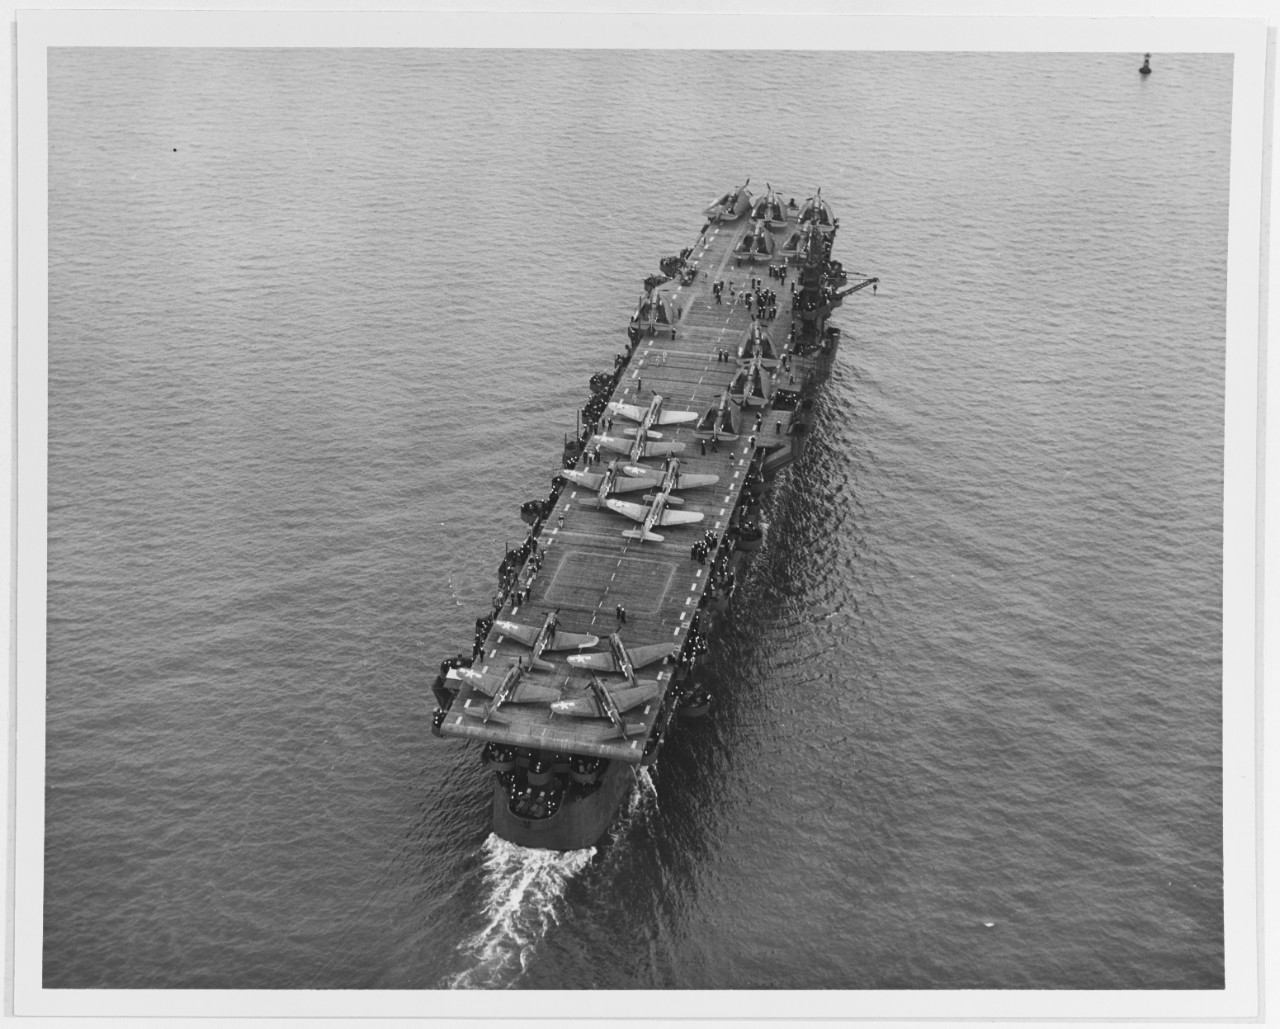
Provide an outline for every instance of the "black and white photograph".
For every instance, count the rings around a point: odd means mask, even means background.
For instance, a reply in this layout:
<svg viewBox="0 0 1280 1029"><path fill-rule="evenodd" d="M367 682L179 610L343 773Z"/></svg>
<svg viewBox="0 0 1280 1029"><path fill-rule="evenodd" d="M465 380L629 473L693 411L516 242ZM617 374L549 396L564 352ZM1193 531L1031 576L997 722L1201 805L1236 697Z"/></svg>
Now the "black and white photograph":
<svg viewBox="0 0 1280 1029"><path fill-rule="evenodd" d="M1258 1006L1255 775L1259 247L1264 23L1025 19L1005 37L986 23L803 15L177 15L98 11L74 21L47 10L17 17L16 671L15 974L18 1014L329 1015L664 1017L1216 1016Z"/></svg>

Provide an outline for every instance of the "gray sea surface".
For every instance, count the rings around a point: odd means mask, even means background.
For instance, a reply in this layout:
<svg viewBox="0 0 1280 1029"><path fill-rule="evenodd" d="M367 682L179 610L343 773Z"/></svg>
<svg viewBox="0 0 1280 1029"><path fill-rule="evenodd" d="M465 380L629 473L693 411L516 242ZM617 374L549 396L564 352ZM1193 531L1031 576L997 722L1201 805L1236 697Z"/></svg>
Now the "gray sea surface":
<svg viewBox="0 0 1280 1029"><path fill-rule="evenodd" d="M1221 640L1224 342L1231 57L1167 53L1144 80L1135 54L115 49L50 52L48 697L43 979L45 987L213 988L1210 989L1223 987ZM520 502L544 495L593 373L610 368L644 277L697 236L705 204L745 178L803 199L820 186L842 222L834 256L881 282L838 312L845 340L808 450L771 509L773 530L711 651L712 718L681 724L601 847L569 855L527 853L489 836L487 784L475 746L430 736L437 662L469 646L506 543L521 540Z"/></svg>

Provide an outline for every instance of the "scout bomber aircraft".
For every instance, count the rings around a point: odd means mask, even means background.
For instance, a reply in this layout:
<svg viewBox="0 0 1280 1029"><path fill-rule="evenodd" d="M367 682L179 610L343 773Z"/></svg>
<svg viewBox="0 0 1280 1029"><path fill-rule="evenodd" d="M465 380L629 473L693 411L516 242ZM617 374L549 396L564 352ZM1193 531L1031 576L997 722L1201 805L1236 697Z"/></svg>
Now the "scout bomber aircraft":
<svg viewBox="0 0 1280 1029"><path fill-rule="evenodd" d="M719 475L706 473L681 473L678 458L669 455L661 472L644 466L628 464L620 468L617 461L610 462L603 473L591 473L569 469L559 473L567 478L588 488L597 490L597 506L604 506L609 493L625 492L654 487L665 488L667 481L671 479L671 489L690 489L717 484Z"/></svg>
<svg viewBox="0 0 1280 1029"><path fill-rule="evenodd" d="M663 397L655 394L647 408L615 401L608 404L605 409L606 413L621 416L639 423L646 432L654 426L686 424L697 420L697 412L683 411L662 411Z"/></svg>
<svg viewBox="0 0 1280 1029"><path fill-rule="evenodd" d="M683 442L661 440L661 433L638 426L631 435L618 435L598 434L591 439L596 448L627 455L633 463L647 457L663 456L681 452L686 448Z"/></svg>
<svg viewBox="0 0 1280 1029"><path fill-rule="evenodd" d="M640 541L663 542L664 536L652 531L654 525L667 526L694 523L702 520L704 516L701 512L667 510L667 504L684 504L683 500L670 495L678 476L678 462L672 462L676 465L664 475L661 489L658 493L645 495L645 505L626 502L610 498L605 500L605 505L611 510L641 523L640 528L624 530L622 536Z"/></svg>
<svg viewBox="0 0 1280 1029"><path fill-rule="evenodd" d="M604 506L604 501L610 493L624 492L650 488L658 483L659 479L649 476L631 476L623 473L616 458L606 466L603 472L596 473L572 469L564 469L558 473L570 481L597 492L597 507Z"/></svg>
<svg viewBox="0 0 1280 1029"><path fill-rule="evenodd" d="M617 633L609 636L610 651L591 654L570 655L567 660L576 667L624 674L627 684L621 688L609 689L594 673L590 680L590 691L574 697L552 701L551 708L554 713L586 718L608 718L622 738L644 731L646 720L627 722L623 717L624 713L660 695L663 684L658 681L638 681L634 670L669 656L674 648L669 644L656 644L628 650Z"/></svg>
<svg viewBox="0 0 1280 1029"><path fill-rule="evenodd" d="M561 693L558 689L521 680L531 668L524 659L513 660L508 671L502 676L492 673L483 673L467 668L456 669L456 675L492 699L484 708L483 720L486 724L492 719L499 722L504 720L496 717L499 708L505 703L550 703L559 699Z"/></svg>
<svg viewBox="0 0 1280 1029"><path fill-rule="evenodd" d="M655 394L647 408L612 401L606 408L606 412L638 422L638 426L631 435L599 435L594 438L597 447L628 455L634 463L645 457L660 456L682 452L686 445L672 441L661 441L661 434L653 429L653 425L678 425L697 421L698 413L687 411L662 411L663 396Z"/></svg>
<svg viewBox="0 0 1280 1029"><path fill-rule="evenodd" d="M553 664L541 660L542 653L566 650L581 650L593 647L599 643L599 637L589 634L570 633L560 630L558 620L559 608L547 614L543 625L539 629L505 620L497 620L494 624L497 629L530 648L529 668L550 673L554 668Z"/></svg>

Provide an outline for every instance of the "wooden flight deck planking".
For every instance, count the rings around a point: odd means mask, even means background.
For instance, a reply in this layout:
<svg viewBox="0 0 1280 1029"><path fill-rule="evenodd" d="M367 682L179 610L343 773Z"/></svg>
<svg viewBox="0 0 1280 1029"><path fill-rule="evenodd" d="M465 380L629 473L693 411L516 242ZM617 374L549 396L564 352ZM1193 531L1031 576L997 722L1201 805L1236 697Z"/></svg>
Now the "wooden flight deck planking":
<svg viewBox="0 0 1280 1029"><path fill-rule="evenodd" d="M739 439L718 442L718 453L701 454L693 424L655 427L665 439L686 443L678 457L683 472L719 474L721 480L710 486L672 492L685 502L672 508L704 513L702 522L653 528L666 538L660 543L627 539L620 534L641 524L597 504L595 491L568 482L538 535L544 565L532 581L528 601L515 608L509 599L498 618L540 628L549 612L558 608L561 629L598 635L602 641L588 653L607 649L607 635L617 630L616 605L626 608L621 638L628 648L671 641L673 658L636 670L637 680L660 680L664 694L710 575L711 563L699 564L690 557L690 546L709 529L721 538L741 492L753 452L750 441L758 408L739 411ZM736 353L752 318L741 300L742 286L755 276L777 294L778 317L763 324L781 355L790 321L791 283L798 281L797 266L790 264L786 283L768 277L768 262L736 264L734 249L752 222L745 215L732 223L711 223L687 259L698 271L694 282L671 291L679 313L674 340L666 328L640 338L611 399L646 408L655 391L664 398L663 410L690 410L701 416L728 388L737 370ZM661 706L662 695L623 715L625 721L645 720L645 731L622 741L607 719L585 719L553 714L547 704L505 703L489 724L482 721L488 698L464 682L441 727L441 733L560 753L590 755L638 763ZM530 650L493 627L473 668L498 675ZM564 652L542 654L556 669L550 673L527 673L527 680L561 689L566 697L588 689L590 672L567 665ZM800 391L808 380L813 360L792 355L789 372L774 369L778 386ZM767 411L759 439L787 433L791 413ZM633 435L636 423L615 415L612 435ZM777 244L795 227L794 211L785 228L773 230ZM717 304L711 288L717 279L726 282L721 304ZM607 687L624 684L619 674L600 673ZM600 471L614 455L604 450L592 471ZM610 494L639 504L646 493ZM660 472L664 459L653 457L640 462ZM729 351L729 361L718 361L717 349ZM729 297L728 282L733 282L737 296ZM785 263L776 252L772 264Z"/></svg>

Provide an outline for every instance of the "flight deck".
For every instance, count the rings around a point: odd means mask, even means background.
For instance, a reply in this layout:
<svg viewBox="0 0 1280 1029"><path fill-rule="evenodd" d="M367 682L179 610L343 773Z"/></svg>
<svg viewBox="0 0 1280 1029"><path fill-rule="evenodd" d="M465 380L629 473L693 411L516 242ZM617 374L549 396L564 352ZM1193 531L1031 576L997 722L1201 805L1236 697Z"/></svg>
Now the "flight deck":
<svg viewBox="0 0 1280 1029"><path fill-rule="evenodd" d="M744 511L772 453L779 466L804 443L795 436L807 429L808 404L799 403L826 377L835 347L792 345L793 309L807 295L799 287L805 252L785 254L781 241L799 239L807 215L822 251L825 315L841 295L829 288L829 239L836 228L813 217L818 207L779 200L772 231L747 216L710 220L667 281L652 286L637 308L610 398L612 402L567 454L565 468L599 474L616 458L618 474L663 476L665 457L638 458L623 451L641 424L617 411L615 403L650 412L655 397L662 397L660 413L689 412L696 420L673 425L646 422L650 444L685 444L675 457L680 475L719 476L715 484L608 494L632 509L632 517L601 503L595 489L569 480L532 528L524 568L494 601L499 605L468 670L447 672L458 693L439 724L439 734L567 755L591 755L637 765L644 759L646 740L669 705L664 705L680 653L708 595L708 587L735 547ZM547 701L547 687L567 699L593 696L593 671L571 662L570 655L608 653L614 631L629 651L668 643L670 656L634 669L634 678L598 673L609 690L657 680L659 690L626 714L626 732L617 719L558 713ZM594 647L535 652L528 643L553 614L558 631L597 637ZM667 512L695 512L701 520L673 525L637 521L660 492ZM772 344L772 360L739 360L753 327ZM494 683L501 676L517 683L492 714ZM536 703L520 703L518 683L535 683ZM731 395L713 433L706 417ZM702 538L711 544L702 562L691 548ZM504 629L503 621L522 627L523 641Z"/></svg>

